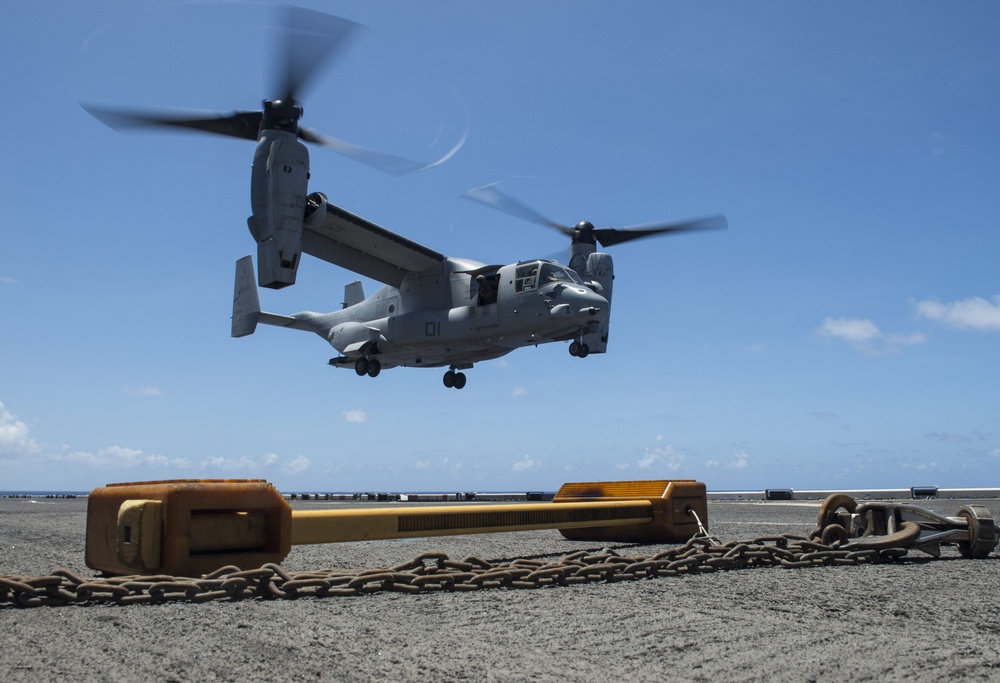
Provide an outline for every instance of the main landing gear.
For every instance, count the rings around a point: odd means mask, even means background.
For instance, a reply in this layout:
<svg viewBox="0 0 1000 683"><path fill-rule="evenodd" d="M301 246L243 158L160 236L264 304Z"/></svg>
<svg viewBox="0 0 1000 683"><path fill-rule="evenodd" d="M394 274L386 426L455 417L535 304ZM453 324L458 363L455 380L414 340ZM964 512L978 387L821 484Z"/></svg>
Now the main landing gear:
<svg viewBox="0 0 1000 683"><path fill-rule="evenodd" d="M367 375L374 378L378 376L381 370L381 362L376 358L370 358L362 357L357 360L355 364L355 370L357 375L362 376Z"/></svg>
<svg viewBox="0 0 1000 683"><path fill-rule="evenodd" d="M461 389L465 387L467 378L463 372L455 372L455 369L449 369L444 375L443 379L444 387L451 388Z"/></svg>
<svg viewBox="0 0 1000 683"><path fill-rule="evenodd" d="M576 340L571 343L569 347L569 352L571 356L582 358L586 358L590 352L590 348L586 343Z"/></svg>

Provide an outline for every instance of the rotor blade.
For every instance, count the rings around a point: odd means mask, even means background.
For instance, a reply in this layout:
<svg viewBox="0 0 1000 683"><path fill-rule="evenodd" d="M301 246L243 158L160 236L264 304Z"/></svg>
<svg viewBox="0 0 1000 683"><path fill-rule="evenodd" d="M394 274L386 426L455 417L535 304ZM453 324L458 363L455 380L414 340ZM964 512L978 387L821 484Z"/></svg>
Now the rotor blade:
<svg viewBox="0 0 1000 683"><path fill-rule="evenodd" d="M108 109L81 103L82 107L101 122L115 129L123 129L139 127L180 127L251 140L257 140L262 116L261 112L239 111L228 114L187 111L148 111Z"/></svg>
<svg viewBox="0 0 1000 683"><path fill-rule="evenodd" d="M594 235L603 247L608 247L637 239L676 232L711 229L727 229L727 222L724 216L720 214L692 220L670 223L637 225L619 229L613 228L594 229Z"/></svg>
<svg viewBox="0 0 1000 683"><path fill-rule="evenodd" d="M497 189L495 183L490 185L472 189L464 193L462 197L482 203L516 217L548 227L556 229L566 234L572 235L572 230L564 225L555 222Z"/></svg>
<svg viewBox="0 0 1000 683"><path fill-rule="evenodd" d="M307 81L323 63L345 49L351 37L361 25L342 18L298 7L285 6L280 8L281 39L283 43L283 61L276 74L275 92L285 101L299 101Z"/></svg>
<svg viewBox="0 0 1000 683"><path fill-rule="evenodd" d="M467 130L458 142L440 158L431 162L417 161L380 152L346 142L335 138L322 135L311 129L302 128L298 135L305 141L317 144L342 155L393 175L404 176L420 172L436 166L450 159L465 143L467 136Z"/></svg>

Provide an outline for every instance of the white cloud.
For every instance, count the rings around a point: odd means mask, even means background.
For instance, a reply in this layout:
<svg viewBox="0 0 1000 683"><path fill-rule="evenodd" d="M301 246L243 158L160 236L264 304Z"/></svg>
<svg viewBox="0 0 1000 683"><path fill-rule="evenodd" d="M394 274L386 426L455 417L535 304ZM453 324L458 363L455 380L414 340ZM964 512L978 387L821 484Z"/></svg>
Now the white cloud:
<svg viewBox="0 0 1000 683"><path fill-rule="evenodd" d="M344 421L352 423L366 423L369 419L369 414L363 410L357 409L351 409L343 411L343 417Z"/></svg>
<svg viewBox="0 0 1000 683"><path fill-rule="evenodd" d="M27 455L31 455L39 452L41 447L30 437L28 427L23 421L17 420L15 415L9 412L1 401L0 404L0 459L12 459Z"/></svg>
<svg viewBox="0 0 1000 683"><path fill-rule="evenodd" d="M674 471L678 470L682 467L685 456L672 445L663 443L664 437L660 434L656 439L656 445L645 449L642 456L636 464L639 469L648 470L652 469Z"/></svg>
<svg viewBox="0 0 1000 683"><path fill-rule="evenodd" d="M143 460L143 451L140 449L131 449L115 445L99 451L99 458L106 460L115 460L130 464Z"/></svg>
<svg viewBox="0 0 1000 683"><path fill-rule="evenodd" d="M730 462L726 464L726 467L730 469L746 469L749 465L749 456L742 450L734 455L734 459Z"/></svg>
<svg viewBox="0 0 1000 683"><path fill-rule="evenodd" d="M749 467L749 456L742 450L733 455L733 459L725 463L715 460L709 460L704 463L705 469L715 469L721 467L734 470L741 470Z"/></svg>
<svg viewBox="0 0 1000 683"><path fill-rule="evenodd" d="M1000 295L994 295L992 303L981 297L974 297L946 304L932 299L916 303L917 314L922 317L939 322L947 326L965 330L966 329L990 331L1000 331Z"/></svg>
<svg viewBox="0 0 1000 683"><path fill-rule="evenodd" d="M647 449L643 457L636 463L638 468L643 469L648 469L655 463L658 458L658 454L652 453Z"/></svg>
<svg viewBox="0 0 1000 683"><path fill-rule="evenodd" d="M130 469L140 467L165 468L187 468L191 464L184 458L169 458L165 456L155 454L147 455L140 449L133 449L118 445L114 445L93 453L85 451L69 451L53 456L53 460L80 463L89 467L119 469Z"/></svg>
<svg viewBox="0 0 1000 683"><path fill-rule="evenodd" d="M903 463L902 466L905 469L912 469L921 472L933 472L939 470L939 464L935 461L923 461L921 462L911 462Z"/></svg>
<svg viewBox="0 0 1000 683"><path fill-rule="evenodd" d="M298 455L286 464L283 466L284 471L290 473L299 473L304 471L309 468L311 461L307 458L301 455Z"/></svg>
<svg viewBox="0 0 1000 683"><path fill-rule="evenodd" d="M161 468L171 467L172 468L188 468L190 465L189 461L183 458L168 458L167 456L157 455L146 456L145 463L151 466Z"/></svg>
<svg viewBox="0 0 1000 683"><path fill-rule="evenodd" d="M820 334L841 338L851 343L863 343L879 337L881 333L876 325L867 319L847 319L843 318L835 319L827 317L819 330Z"/></svg>
<svg viewBox="0 0 1000 683"><path fill-rule="evenodd" d="M164 391L158 387L150 386L146 387L123 387L122 391L127 395L147 397L154 396L164 396Z"/></svg>
<svg viewBox="0 0 1000 683"><path fill-rule="evenodd" d="M818 330L819 334L844 340L860 351L868 353L878 353L884 351L897 351L900 346L905 346L926 343L926 336L921 333L901 334L891 334L883 333L874 323L867 319L832 318L828 316Z"/></svg>
<svg viewBox="0 0 1000 683"><path fill-rule="evenodd" d="M5 285L13 285L17 282L14 278L7 276L0 276L0 284Z"/></svg>
<svg viewBox="0 0 1000 683"><path fill-rule="evenodd" d="M541 466L541 460L533 458L532 456L525 454L520 460L513 462L512 469L516 472L522 472L537 469Z"/></svg>
<svg viewBox="0 0 1000 683"><path fill-rule="evenodd" d="M279 468L285 472L295 474L303 472L311 466L311 460L300 454L286 461L274 453L265 453L257 457L247 456L234 457L212 456L197 462L184 457L171 457L117 444L94 451L74 450L69 445L53 446L36 443L29 434L28 427L0 403L0 462L21 467L44 467L63 476L66 481L83 481L97 473L104 479L109 472L121 474L128 472L131 480L171 478L188 478L205 472L210 476L224 475L238 478L261 477Z"/></svg>
<svg viewBox="0 0 1000 683"><path fill-rule="evenodd" d="M512 393L512 397L522 397L527 395L528 393L527 389L523 386L519 386L514 389Z"/></svg>
<svg viewBox="0 0 1000 683"><path fill-rule="evenodd" d="M244 455L238 458L232 458L221 456L211 456L202 461L198 467L202 470L217 470L229 473L238 473L241 478L259 475L269 470L279 461L279 457L273 453L266 453L258 458Z"/></svg>

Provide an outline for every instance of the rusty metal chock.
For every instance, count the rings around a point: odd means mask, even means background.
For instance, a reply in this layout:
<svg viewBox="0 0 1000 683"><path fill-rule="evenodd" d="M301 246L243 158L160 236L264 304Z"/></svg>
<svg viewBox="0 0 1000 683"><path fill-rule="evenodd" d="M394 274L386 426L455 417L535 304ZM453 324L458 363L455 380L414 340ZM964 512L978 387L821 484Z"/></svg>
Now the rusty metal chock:
<svg viewBox="0 0 1000 683"><path fill-rule="evenodd" d="M897 548L922 551L935 557L940 557L942 545L955 545L963 556L974 558L987 557L999 543L994 519L987 508L977 505L961 506L956 516L949 517L910 503L870 502L859 505L847 494L835 494L826 499L820 509L817 533L822 543L837 543L841 549L882 549Z"/></svg>

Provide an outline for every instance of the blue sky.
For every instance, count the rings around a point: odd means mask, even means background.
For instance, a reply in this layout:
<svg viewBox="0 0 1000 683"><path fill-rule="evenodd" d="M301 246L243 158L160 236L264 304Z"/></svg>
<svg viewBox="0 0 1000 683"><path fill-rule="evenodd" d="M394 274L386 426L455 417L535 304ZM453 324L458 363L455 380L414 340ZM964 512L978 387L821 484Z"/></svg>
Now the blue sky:
<svg viewBox="0 0 1000 683"><path fill-rule="evenodd" d="M464 391L445 390L438 370L391 370L374 380L325 366L333 351L315 336L270 327L238 341L228 336L234 262L255 249L246 228L252 143L203 135L111 131L82 111L77 101L218 110L257 109L269 82L265 5L39 1L6 7L0 27L7 109L0 234L0 489L88 489L111 482L167 478L265 477L284 490L553 490L566 480L700 478L711 489L1000 486L1000 191L1000 7L990 2L449 2L303 2L366 25L345 57L318 77L307 94L305 126L404 157L434 158L469 128L467 145L447 163L417 176L391 177L318 149L312 152L312 187L347 209L446 254L497 264L551 255L567 247L559 235L459 198L463 191L492 182L559 222L618 226L724 212L730 229L619 245L609 354L575 360L561 343L521 351L472 369ZM337 309L350 273L307 258L294 288L262 292L263 307L276 313Z"/></svg>

